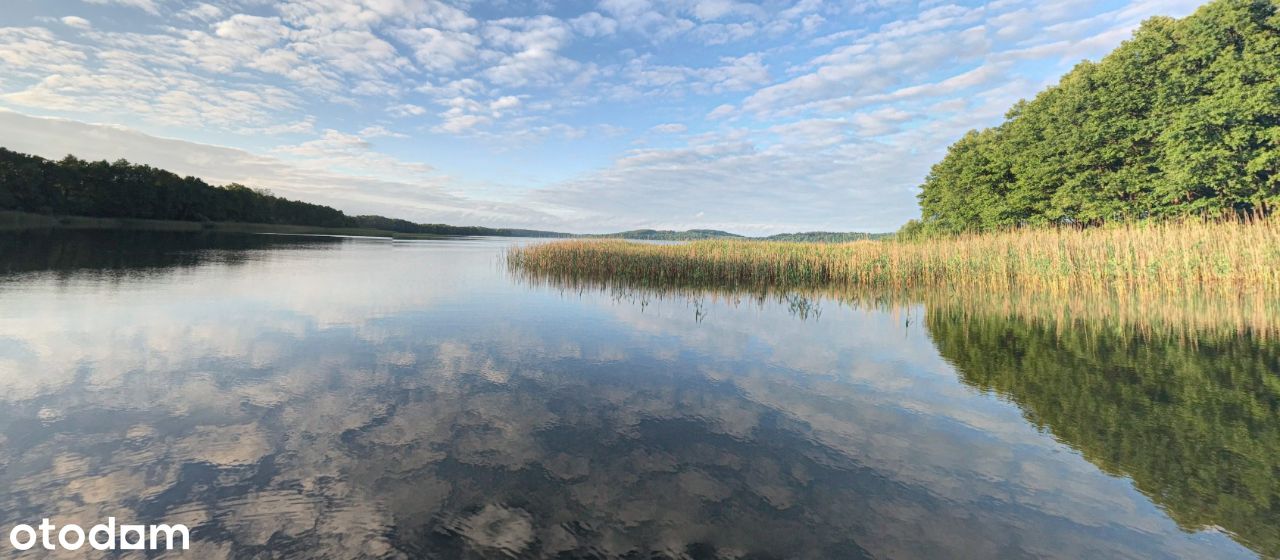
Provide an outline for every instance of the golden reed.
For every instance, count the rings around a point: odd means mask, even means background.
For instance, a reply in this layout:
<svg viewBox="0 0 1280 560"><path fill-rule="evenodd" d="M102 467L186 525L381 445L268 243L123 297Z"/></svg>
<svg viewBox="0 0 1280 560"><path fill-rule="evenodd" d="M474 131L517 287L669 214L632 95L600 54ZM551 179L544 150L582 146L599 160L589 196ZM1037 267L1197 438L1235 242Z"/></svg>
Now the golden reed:
<svg viewBox="0 0 1280 560"><path fill-rule="evenodd" d="M918 302L940 307L1053 319L1055 324L1102 320L1136 327L1195 332L1207 330L1249 331L1266 336L1280 334L1280 219L1137 223L1087 229L1028 229L911 241L861 241L838 244L714 240L662 245L613 240L567 240L512 248L506 256L510 270L527 279L569 288L592 287L647 291L696 290L717 293L814 293L846 302Z"/></svg>

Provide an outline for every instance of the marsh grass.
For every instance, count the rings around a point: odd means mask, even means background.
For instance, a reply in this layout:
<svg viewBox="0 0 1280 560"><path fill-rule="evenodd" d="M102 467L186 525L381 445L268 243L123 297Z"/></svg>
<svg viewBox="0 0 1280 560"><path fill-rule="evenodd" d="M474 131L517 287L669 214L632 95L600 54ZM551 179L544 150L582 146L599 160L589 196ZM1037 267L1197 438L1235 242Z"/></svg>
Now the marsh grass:
<svg viewBox="0 0 1280 560"><path fill-rule="evenodd" d="M1123 225L1106 228L1025 230L918 241L862 241L840 244L739 241L699 241L673 245L658 245L609 240L569 240L512 248L505 258L511 271L524 279L568 290L602 290L650 297L705 295L720 298L784 298L799 294L860 306L894 307L921 302L932 310L1050 320L1063 329L1078 322L1103 323L1120 329L1181 333L1192 338L1209 333L1244 332L1273 337L1280 333L1280 222L1273 218L1242 221L1194 221Z"/></svg>

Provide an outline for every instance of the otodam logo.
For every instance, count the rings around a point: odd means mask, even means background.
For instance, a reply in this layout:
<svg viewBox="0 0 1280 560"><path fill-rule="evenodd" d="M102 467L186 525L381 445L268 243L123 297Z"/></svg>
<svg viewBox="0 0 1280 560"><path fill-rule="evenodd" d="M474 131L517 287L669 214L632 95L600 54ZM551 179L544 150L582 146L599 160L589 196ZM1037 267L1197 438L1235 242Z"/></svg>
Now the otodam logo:
<svg viewBox="0 0 1280 560"><path fill-rule="evenodd" d="M140 525L136 524L122 524L118 526L114 517L108 517L106 524L96 524L87 531L75 524L56 526L46 517L36 528L26 524L15 525L9 532L9 543L11 547L20 551L27 551L38 547L47 551L60 550L78 550L85 546L101 551L116 550L187 550L189 546L189 530L185 525L179 524Z"/></svg>

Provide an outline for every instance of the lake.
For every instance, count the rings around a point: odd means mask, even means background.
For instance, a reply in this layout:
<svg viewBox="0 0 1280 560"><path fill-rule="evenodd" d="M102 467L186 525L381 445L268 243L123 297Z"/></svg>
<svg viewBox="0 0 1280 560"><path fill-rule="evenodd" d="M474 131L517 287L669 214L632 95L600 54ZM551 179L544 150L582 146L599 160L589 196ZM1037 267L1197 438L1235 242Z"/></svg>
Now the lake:
<svg viewBox="0 0 1280 560"><path fill-rule="evenodd" d="M1201 338L1100 327L1062 329L1046 322L948 312L921 304L858 306L823 298L632 294L616 290L570 289L520 280L503 267L505 247L530 240L472 239L420 241L125 231L50 231L0 234L0 527L51 520L91 525L109 517L145 523L182 523L192 527L192 558L255 557L1006 558L1248 558L1280 555L1280 352L1275 339L1246 333Z"/></svg>

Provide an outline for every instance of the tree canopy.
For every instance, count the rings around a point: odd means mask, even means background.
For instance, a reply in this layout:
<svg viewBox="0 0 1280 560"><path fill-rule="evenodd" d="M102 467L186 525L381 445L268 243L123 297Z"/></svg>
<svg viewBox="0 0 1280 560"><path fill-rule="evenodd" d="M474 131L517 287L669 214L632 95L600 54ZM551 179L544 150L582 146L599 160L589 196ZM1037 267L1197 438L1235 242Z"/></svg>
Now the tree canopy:
<svg viewBox="0 0 1280 560"><path fill-rule="evenodd" d="M1034 99L1017 103L1000 126L967 134L949 148L947 156L932 168L920 192L921 219L908 225L907 232L949 233L1051 224L1092 225L1113 221L1234 212L1269 213L1280 200L1280 16L1273 0L1215 0L1180 21L1162 16L1147 20L1131 38L1099 62L1083 62Z"/></svg>
<svg viewBox="0 0 1280 560"><path fill-rule="evenodd" d="M233 183L225 186L214 186L194 177L183 177L165 170L126 161L87 161L71 156L55 161L0 148L0 208L36 213L101 217L201 221L228 221L252 223L301 225L325 227L349 227L357 225L352 218L331 207L281 198L264 191Z"/></svg>
<svg viewBox="0 0 1280 560"><path fill-rule="evenodd" d="M215 187L196 177L183 177L165 170L120 159L114 162L83 160L70 155L57 162L0 148L0 210L14 210L31 213L99 217L214 222L235 222L345 228L360 228L390 232L435 235L562 237L568 234L532 230L422 224L379 216L351 216L331 207L281 198L261 189L253 189L237 183Z"/></svg>

